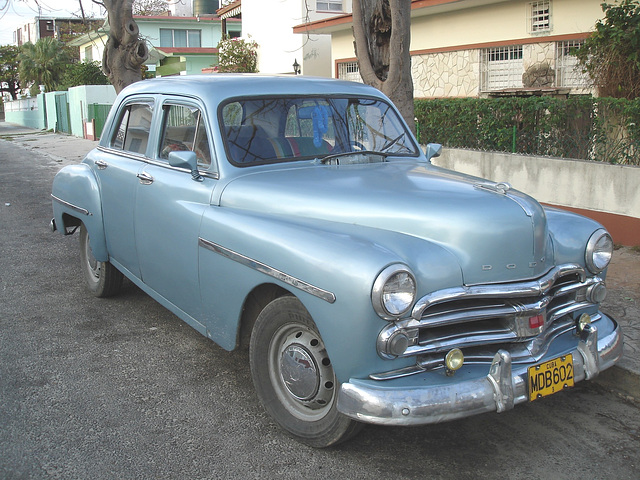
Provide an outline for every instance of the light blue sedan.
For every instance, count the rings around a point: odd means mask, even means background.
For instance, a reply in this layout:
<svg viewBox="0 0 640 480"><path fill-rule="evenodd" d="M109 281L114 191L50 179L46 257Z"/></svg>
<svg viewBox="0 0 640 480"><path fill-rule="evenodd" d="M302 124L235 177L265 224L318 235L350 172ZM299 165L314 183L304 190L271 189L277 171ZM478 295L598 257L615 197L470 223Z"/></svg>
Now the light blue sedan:
<svg viewBox="0 0 640 480"><path fill-rule="evenodd" d="M442 148L430 143L424 153L388 98L370 86L328 79L221 74L144 80L122 90L111 111L99 145L79 164L63 168L53 180L53 229L69 235L79 230L83 271L89 290L99 298L117 294L124 276L201 333L225 349L249 348L250 366L257 395L272 418L290 435L312 446L325 447L352 437L364 423L410 425L439 422L486 412L501 412L573 386L613 365L622 355L621 331L616 322L598 309L606 293L604 279L614 244L604 228L590 219L543 206L505 183L495 183L435 167L429 162Z"/></svg>

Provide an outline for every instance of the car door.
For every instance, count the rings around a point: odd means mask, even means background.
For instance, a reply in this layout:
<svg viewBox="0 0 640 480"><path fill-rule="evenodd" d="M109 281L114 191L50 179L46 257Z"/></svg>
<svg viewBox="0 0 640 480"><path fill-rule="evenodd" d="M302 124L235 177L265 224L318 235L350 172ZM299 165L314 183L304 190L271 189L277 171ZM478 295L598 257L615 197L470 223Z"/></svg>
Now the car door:
<svg viewBox="0 0 640 480"><path fill-rule="evenodd" d="M200 292L198 281L198 235L203 212L209 207L213 189L216 184L216 177L210 173L211 157L207 127L202 110L198 105L167 100L162 107L162 121L156 160L145 165L138 182L135 208L135 234L142 278L146 284L183 312L202 323ZM169 166L168 157L169 152L187 150L196 152L199 170L204 174L195 180L191 172L184 168Z"/></svg>
<svg viewBox="0 0 640 480"><path fill-rule="evenodd" d="M144 168L154 108L154 100L147 98L131 99L122 105L117 115L116 127L113 131L107 148L100 149L94 161L94 168L99 180L101 192L104 227L107 246L111 261L119 266L123 267L136 277L140 277L140 272L134 236L134 207L138 181L137 176Z"/></svg>

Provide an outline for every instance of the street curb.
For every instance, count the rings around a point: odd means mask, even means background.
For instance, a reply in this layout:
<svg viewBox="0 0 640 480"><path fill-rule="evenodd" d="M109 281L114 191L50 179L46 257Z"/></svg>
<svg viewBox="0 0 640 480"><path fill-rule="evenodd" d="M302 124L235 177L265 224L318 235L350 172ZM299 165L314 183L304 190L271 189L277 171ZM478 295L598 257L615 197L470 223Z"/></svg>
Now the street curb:
<svg viewBox="0 0 640 480"><path fill-rule="evenodd" d="M630 400L636 401L640 401L640 376L629 370L615 365L610 368L600 373L593 381L597 384L607 389L626 397L631 397Z"/></svg>

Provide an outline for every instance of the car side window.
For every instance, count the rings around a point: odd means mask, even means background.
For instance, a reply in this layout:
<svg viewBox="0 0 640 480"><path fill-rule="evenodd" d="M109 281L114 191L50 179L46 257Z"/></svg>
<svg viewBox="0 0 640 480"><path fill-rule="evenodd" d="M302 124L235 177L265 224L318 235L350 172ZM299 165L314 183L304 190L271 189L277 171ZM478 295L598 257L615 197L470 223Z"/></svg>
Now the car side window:
<svg viewBox="0 0 640 480"><path fill-rule="evenodd" d="M196 153L199 166L207 169L211 163L211 156L205 121L204 117L201 112L197 107L181 105L174 105L168 104L164 106L164 118L160 151L159 156L162 159L168 159L168 156L171 151L192 151Z"/></svg>
<svg viewBox="0 0 640 480"><path fill-rule="evenodd" d="M153 114L152 104L148 103L134 103L126 106L122 113L118 127L114 134L111 143L112 148L143 155L145 154L149 138L151 122Z"/></svg>

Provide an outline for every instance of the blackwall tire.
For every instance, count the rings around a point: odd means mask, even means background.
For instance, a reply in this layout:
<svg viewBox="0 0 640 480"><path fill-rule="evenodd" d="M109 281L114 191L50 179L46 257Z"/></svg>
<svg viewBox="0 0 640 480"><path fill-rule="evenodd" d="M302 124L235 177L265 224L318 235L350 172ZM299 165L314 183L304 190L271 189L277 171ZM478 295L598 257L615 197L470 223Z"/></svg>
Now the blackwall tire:
<svg viewBox="0 0 640 480"><path fill-rule="evenodd" d="M253 381L258 397L269 414L288 434L305 444L318 448L331 446L351 438L361 429L362 424L340 414L336 407L338 387L333 370L322 340L312 319L302 304L294 296L284 296L274 300L265 307L259 315L253 328L250 345L250 362Z"/></svg>
<svg viewBox="0 0 640 480"><path fill-rule="evenodd" d="M83 223L80 228L80 258L82 271L85 282L88 288L93 295L97 297L109 297L118 293L121 287L123 280L123 275L111 263L97 261L93 255L90 245L88 233Z"/></svg>

